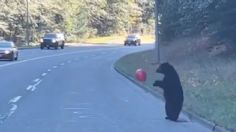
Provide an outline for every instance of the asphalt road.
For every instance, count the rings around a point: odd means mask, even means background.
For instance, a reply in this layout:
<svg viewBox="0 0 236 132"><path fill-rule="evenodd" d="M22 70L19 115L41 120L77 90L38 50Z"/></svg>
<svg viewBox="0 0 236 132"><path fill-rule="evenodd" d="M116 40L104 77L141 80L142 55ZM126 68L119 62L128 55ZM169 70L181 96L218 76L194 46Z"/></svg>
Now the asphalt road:
<svg viewBox="0 0 236 132"><path fill-rule="evenodd" d="M19 61L12 62L8 61L0 61L0 132L159 132L208 132L208 129L194 122L177 123L165 120L164 107L164 103L150 94L146 92L116 72L113 68L114 62L122 56L126 54L152 48L153 46L130 47L112 46L86 46L84 47L69 47L64 50L41 50L37 49L25 50L20 51ZM183 115L181 115L182 120L187 118Z"/></svg>

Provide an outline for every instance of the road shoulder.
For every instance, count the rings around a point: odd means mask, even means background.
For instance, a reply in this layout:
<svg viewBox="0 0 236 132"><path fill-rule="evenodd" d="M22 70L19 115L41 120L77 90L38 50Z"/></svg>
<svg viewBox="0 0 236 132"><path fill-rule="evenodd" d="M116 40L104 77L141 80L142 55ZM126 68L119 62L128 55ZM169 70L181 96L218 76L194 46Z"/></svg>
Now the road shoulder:
<svg viewBox="0 0 236 132"><path fill-rule="evenodd" d="M201 117L199 117L199 116L184 109L183 111L182 109L182 113L188 117L191 121L196 122L208 128L214 132L235 132L232 130L230 131L220 126L219 126L215 123L209 121ZM164 100L161 94L150 88L144 84L140 82L139 82L125 72L116 65L114 63L114 69L120 74L138 86L144 90L150 93L154 96L164 101Z"/></svg>

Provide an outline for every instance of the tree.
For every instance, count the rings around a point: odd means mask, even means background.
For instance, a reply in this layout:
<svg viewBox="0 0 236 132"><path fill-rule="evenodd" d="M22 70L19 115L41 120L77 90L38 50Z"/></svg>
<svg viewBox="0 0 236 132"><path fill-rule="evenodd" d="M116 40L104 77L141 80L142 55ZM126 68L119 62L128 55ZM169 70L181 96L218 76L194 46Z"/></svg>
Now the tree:
<svg viewBox="0 0 236 132"><path fill-rule="evenodd" d="M180 37L193 36L199 36L203 35L211 38L218 41L229 41L233 42L236 40L234 36L236 32L236 2L235 0L215 0L211 1L205 0L165 0L159 0L159 6L158 4L159 12L159 16L162 16L161 19L162 24L161 27L162 36L161 37L163 41L173 40Z"/></svg>
<svg viewBox="0 0 236 132"><path fill-rule="evenodd" d="M153 18L153 14L154 4L153 0L79 0L29 0L29 27L31 31L32 38L37 38L43 34L47 32L65 32L73 35L77 37L88 37L96 35L107 35L119 33L124 33L130 29L138 27L144 23L148 24L149 20ZM18 36L25 36L26 24L27 17L26 14L26 0L0 0L0 35L7 39L14 40Z"/></svg>

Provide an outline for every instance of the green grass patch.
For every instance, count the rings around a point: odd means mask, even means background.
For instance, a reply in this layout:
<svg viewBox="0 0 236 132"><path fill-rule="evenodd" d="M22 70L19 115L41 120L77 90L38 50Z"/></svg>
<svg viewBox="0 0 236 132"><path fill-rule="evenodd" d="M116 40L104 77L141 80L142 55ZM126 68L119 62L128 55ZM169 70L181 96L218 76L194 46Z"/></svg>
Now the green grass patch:
<svg viewBox="0 0 236 132"><path fill-rule="evenodd" d="M188 43L180 44L176 43L166 46L162 46L161 49L162 60L170 62L176 69L180 76L181 80L184 90L185 100L184 105L184 109L200 116L221 126L229 128L236 130L236 71L235 69L236 65L235 56L222 57L218 56L212 57L208 55L208 52L197 47L189 47ZM159 74L155 73L156 65L153 65L154 59L155 54L153 50L143 52L131 54L121 58L115 65L119 69L123 71L132 77L134 77L135 69L142 68L147 71L148 77L147 81L143 83L149 88L159 93L160 89L152 86L154 80L160 77Z"/></svg>

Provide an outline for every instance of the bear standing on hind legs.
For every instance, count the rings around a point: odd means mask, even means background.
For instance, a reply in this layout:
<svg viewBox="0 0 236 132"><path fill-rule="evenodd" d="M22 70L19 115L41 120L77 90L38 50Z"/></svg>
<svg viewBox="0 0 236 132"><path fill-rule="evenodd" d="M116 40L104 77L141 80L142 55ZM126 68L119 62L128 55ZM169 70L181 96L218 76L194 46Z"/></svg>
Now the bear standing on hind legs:
<svg viewBox="0 0 236 132"><path fill-rule="evenodd" d="M164 78L162 82L158 80L154 82L153 86L157 86L162 88L164 91L164 97L166 102L165 105L165 109L167 117L165 118L173 121L177 121L182 108L184 99L183 94L183 92L180 80L178 74L174 68L173 66L168 63L162 63L164 64L160 64L156 71L158 73L164 74Z"/></svg>

